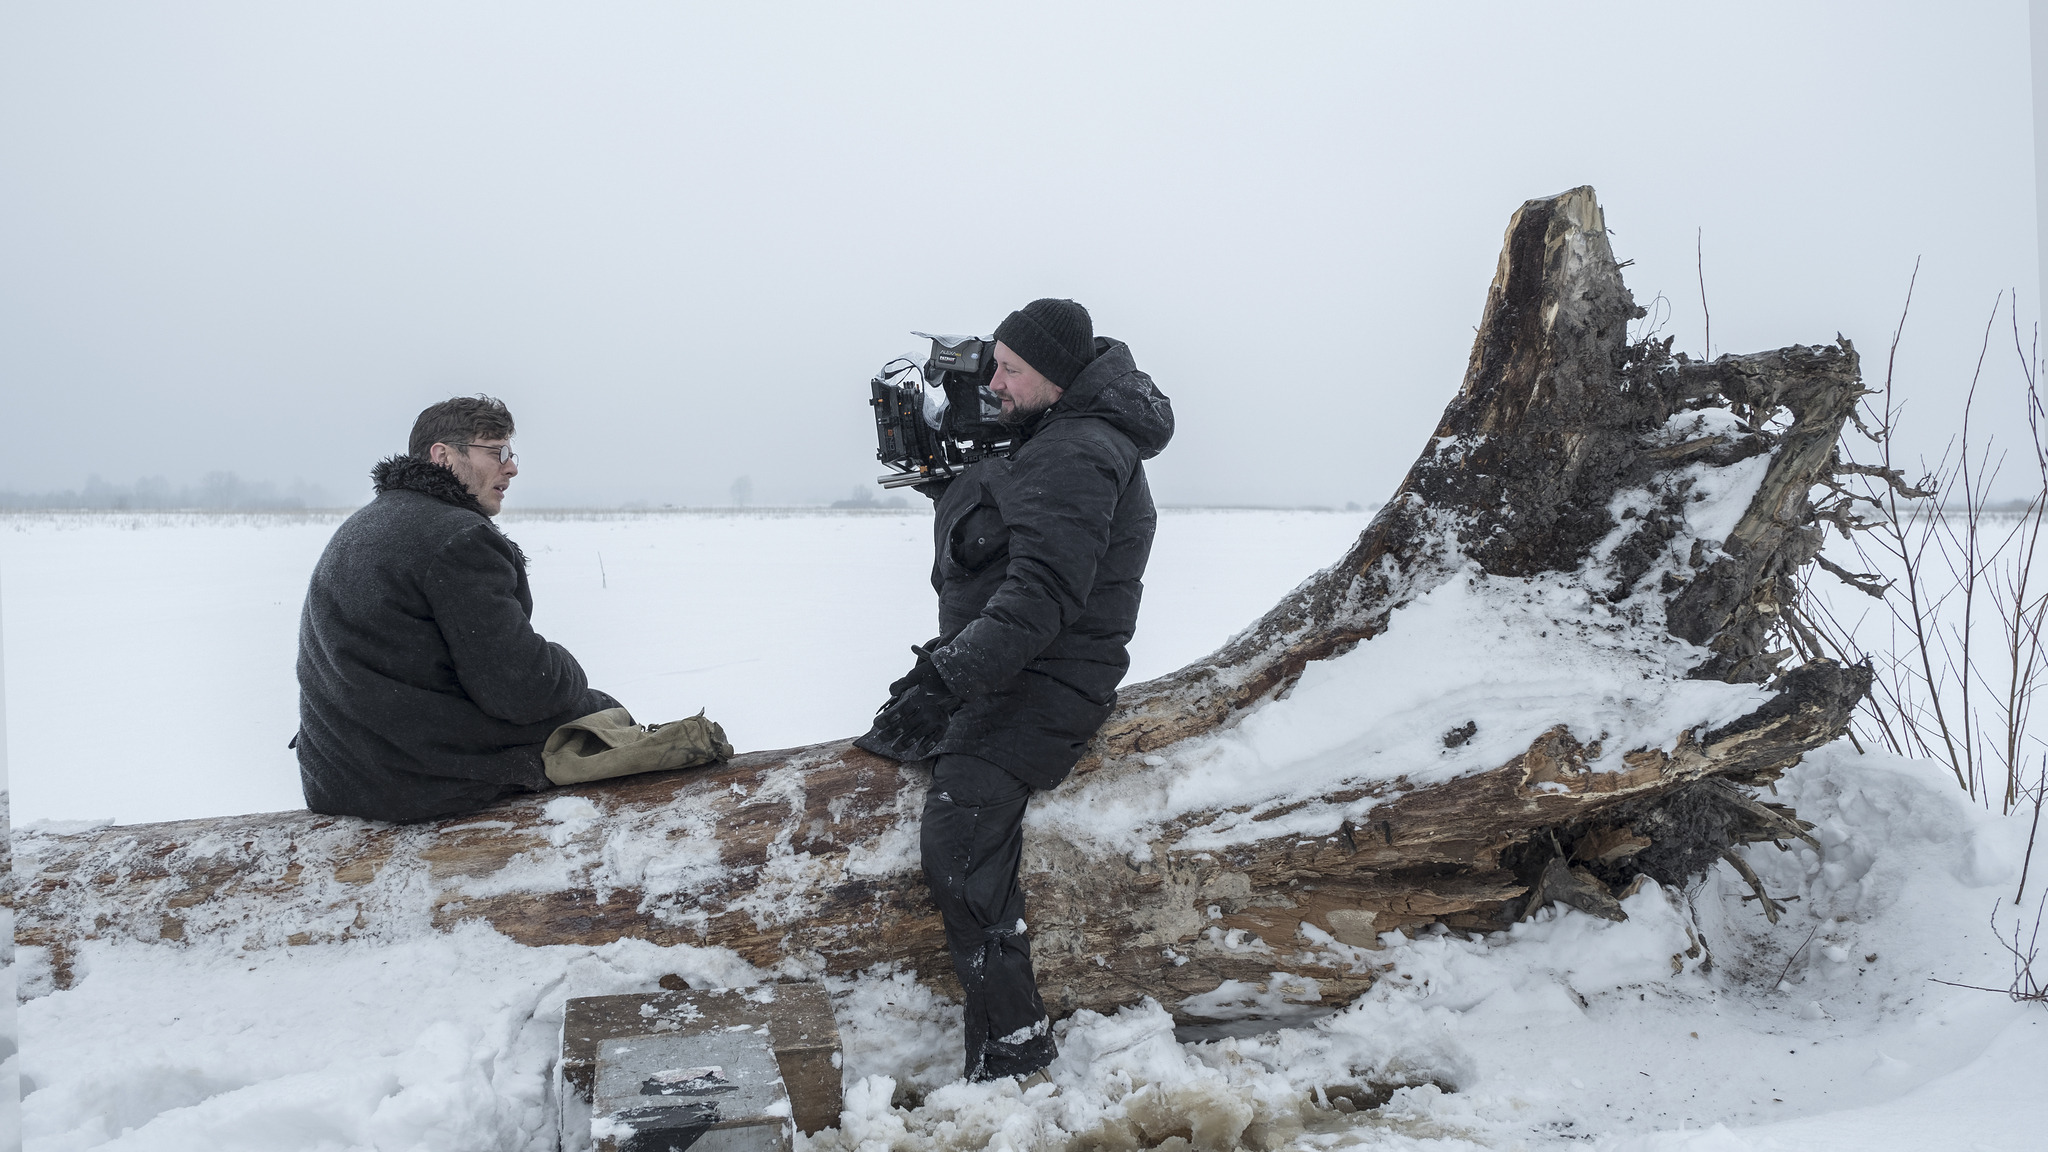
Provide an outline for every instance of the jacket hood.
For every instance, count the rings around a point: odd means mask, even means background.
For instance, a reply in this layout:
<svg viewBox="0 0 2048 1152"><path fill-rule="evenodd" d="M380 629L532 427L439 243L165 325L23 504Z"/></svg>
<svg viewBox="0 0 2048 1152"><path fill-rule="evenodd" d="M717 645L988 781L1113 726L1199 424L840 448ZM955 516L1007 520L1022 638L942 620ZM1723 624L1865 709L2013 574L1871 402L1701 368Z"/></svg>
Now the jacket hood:
<svg viewBox="0 0 2048 1152"><path fill-rule="evenodd" d="M411 491L420 493L489 518L482 506L450 469L413 455L399 454L380 461L373 468L371 474L375 492L381 494L391 491Z"/></svg>
<svg viewBox="0 0 2048 1152"><path fill-rule="evenodd" d="M1043 421L1082 416L1103 419L1130 438L1143 460L1152 458L1165 448L1173 435L1174 421L1170 400L1156 387L1149 375L1138 369L1126 343L1097 336L1097 355L1085 366L1073 384L1045 414Z"/></svg>

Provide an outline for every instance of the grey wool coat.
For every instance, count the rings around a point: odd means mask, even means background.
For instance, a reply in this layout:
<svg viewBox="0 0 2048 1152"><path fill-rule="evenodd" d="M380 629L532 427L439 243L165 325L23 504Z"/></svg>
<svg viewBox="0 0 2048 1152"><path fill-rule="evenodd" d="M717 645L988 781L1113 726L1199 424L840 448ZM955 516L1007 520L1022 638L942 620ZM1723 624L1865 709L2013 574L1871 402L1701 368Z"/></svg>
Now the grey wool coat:
<svg viewBox="0 0 2048 1152"><path fill-rule="evenodd" d="M1121 342L1097 337L1097 354L1054 405L1025 427L1023 443L1008 457L984 459L950 482L935 508L935 563L931 579L939 595L940 634L948 640L932 654L943 681L964 700L938 746L938 753L966 753L994 763L1035 788L1050 788L1064 778L1113 708L1117 687L1129 666L1127 646L1135 630L1156 516L1142 464L1165 448L1174 431L1171 405Z"/></svg>
<svg viewBox="0 0 2048 1152"><path fill-rule="evenodd" d="M539 636L530 625L532 606L523 553L495 525L451 471L418 457L399 456L380 462L372 472L376 498L341 524L315 567L302 613L297 667L301 726L295 743L307 807L316 812L404 822L468 813L506 795L547 788L541 746L556 726L618 704L609 695L589 689L583 669L566 649Z"/></svg>

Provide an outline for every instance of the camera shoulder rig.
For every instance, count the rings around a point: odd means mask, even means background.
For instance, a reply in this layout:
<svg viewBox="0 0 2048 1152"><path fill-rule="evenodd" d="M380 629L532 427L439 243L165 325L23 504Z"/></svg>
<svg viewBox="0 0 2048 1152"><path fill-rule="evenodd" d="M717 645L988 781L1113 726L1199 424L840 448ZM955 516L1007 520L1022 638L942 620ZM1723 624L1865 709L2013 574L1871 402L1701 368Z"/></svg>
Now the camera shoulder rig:
<svg viewBox="0 0 2048 1152"><path fill-rule="evenodd" d="M1000 421L1001 403L988 386L994 371L994 338L912 332L931 341L931 355L921 367L907 357L889 361L870 380L878 440L877 458L891 470L877 480L884 489L911 486L952 477L968 466L991 455L1005 454L1015 446L1015 430Z"/></svg>

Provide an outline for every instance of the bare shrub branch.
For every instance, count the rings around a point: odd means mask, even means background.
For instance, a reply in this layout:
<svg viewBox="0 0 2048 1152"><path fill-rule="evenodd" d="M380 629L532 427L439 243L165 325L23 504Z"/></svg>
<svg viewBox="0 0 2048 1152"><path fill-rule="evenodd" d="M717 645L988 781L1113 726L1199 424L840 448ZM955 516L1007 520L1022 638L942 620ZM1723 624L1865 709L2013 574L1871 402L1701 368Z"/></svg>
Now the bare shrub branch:
<svg viewBox="0 0 2048 1152"><path fill-rule="evenodd" d="M2010 813L2035 796L2024 783L2030 763L2048 764L2048 743L2031 734L2035 696L2048 678L2048 585L2032 575L2048 538L2048 408L2041 397L2038 348L2028 346L2018 326L2016 297L2002 291L1994 301L1962 406L1960 434L1916 480L1893 457L1892 440L1905 414L1894 372L1917 276L1917 263L1889 352L1884 385L1868 393L1855 425L1874 460L1851 459L1846 444L1821 487L1833 494L1813 514L1856 551L1860 572L1817 554L1817 568L1881 604L1885 644L1860 644L1872 621L1838 619L1824 598L1807 594L1783 622L1788 641L1801 655L1870 661L1875 678L1857 726L1895 754L1939 760L1972 799ZM2033 495L2010 505L1997 505L1993 496L2011 458L1999 444L1981 439L1978 403L1998 311L2009 311L2015 352L2020 362Z"/></svg>

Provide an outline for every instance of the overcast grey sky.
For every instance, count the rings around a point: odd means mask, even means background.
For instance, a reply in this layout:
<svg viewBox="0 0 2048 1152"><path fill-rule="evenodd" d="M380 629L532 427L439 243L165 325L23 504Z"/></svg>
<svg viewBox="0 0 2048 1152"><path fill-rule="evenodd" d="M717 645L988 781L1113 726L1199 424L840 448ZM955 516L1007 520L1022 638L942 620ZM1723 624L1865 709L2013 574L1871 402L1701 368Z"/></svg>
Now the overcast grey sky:
<svg viewBox="0 0 2048 1152"><path fill-rule="evenodd" d="M47 489L161 474L180 484L216 468L364 500L370 463L400 448L414 413L445 394L489 390L514 408L524 469L509 504L723 503L741 473L764 504L838 499L876 475L865 380L885 358L921 350L907 330L989 331L1007 311L1043 294L1080 299L1175 399L1180 435L1152 471L1162 503L1376 503L1396 484L1460 378L1507 217L1524 199L1594 184L1639 302L1663 294L1680 349L1701 351L1698 235L1717 354L1851 336L1876 378L1916 255L1924 262L1899 371L1924 420L1913 446L1939 448L1998 291L2018 287L2024 325L2039 313L2026 3L1715 5L1018 4L14 3L0 27L0 488ZM1994 404L2015 379L2008 331L1990 360Z"/></svg>

